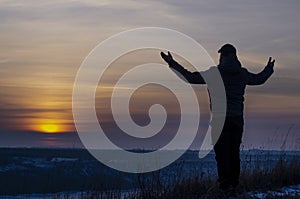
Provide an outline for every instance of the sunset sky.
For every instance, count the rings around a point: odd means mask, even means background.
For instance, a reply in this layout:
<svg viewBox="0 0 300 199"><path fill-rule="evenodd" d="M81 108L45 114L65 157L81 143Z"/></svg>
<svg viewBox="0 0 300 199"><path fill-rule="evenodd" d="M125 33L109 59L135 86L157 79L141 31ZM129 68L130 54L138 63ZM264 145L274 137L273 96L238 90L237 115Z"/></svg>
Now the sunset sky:
<svg viewBox="0 0 300 199"><path fill-rule="evenodd" d="M96 45L110 36L129 29L149 26L169 28L179 31L191 37L200 43L208 52L217 64L218 56L217 50L225 43L233 43L237 48L240 61L249 71L258 72L266 65L269 55L276 59L275 73L269 81L264 85L247 89L245 108L245 122L244 145L249 148L295 149L300 150L300 105L299 101L300 59L300 28L299 24L300 14L300 5L298 0L264 0L242 1L238 0L224 1L219 0L205 1L185 1L177 0L143 1L124 0L120 1L98 0L58 0L48 1L28 0L24 1L12 0L0 0L0 147L80 147L81 145L75 129L72 114L72 90L76 74L83 60ZM129 65L153 60L164 64L159 56L159 51L147 51L144 55L132 54L116 63L116 67L125 63ZM154 87L147 90L142 98L161 96L166 91ZM106 95L97 93L97 108L101 109L101 103L107 99ZM199 89L199 94L207 98L205 89L202 85ZM133 112L138 115L140 110L136 107L132 107ZM119 136L120 144L125 141ZM109 116L106 121L110 124ZM168 108L172 112L172 105Z"/></svg>

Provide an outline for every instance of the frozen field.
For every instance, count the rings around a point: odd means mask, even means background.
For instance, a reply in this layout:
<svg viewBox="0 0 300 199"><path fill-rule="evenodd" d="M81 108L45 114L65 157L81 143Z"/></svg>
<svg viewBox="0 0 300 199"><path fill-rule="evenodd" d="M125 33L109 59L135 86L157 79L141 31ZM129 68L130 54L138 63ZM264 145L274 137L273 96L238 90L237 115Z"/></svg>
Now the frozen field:
<svg viewBox="0 0 300 199"><path fill-rule="evenodd" d="M56 198L68 194L73 198L79 198L87 194L91 194L91 192L86 192L95 190L99 191L114 190L134 190L137 186L138 174L132 174L121 172L111 169L95 160L87 151L80 149L7 149L0 149L0 198L12 198L8 196L14 196L13 198L23 197L30 198L53 198L54 195L49 193L56 193ZM190 177L194 175L209 176L213 177L216 176L216 165L213 152L201 160L198 157L198 151L189 151L174 163L160 171L159 174L164 183L168 183L176 178L177 180ZM250 170L254 168L273 168L280 158L287 161L300 160L300 152L292 151L287 152L254 150L249 151L243 151L241 155L242 164L241 166L243 170ZM299 190L299 186L294 189ZM119 160L112 160L118 162Z"/></svg>

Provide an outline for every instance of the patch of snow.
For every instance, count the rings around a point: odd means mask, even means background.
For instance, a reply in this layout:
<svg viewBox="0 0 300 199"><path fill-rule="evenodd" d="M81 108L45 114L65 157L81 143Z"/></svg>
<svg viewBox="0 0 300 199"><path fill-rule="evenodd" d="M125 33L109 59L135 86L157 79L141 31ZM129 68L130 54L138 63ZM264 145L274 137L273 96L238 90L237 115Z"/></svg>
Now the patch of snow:
<svg viewBox="0 0 300 199"><path fill-rule="evenodd" d="M55 157L51 159L51 162L73 162L78 160L78 158L65 158L59 157Z"/></svg>
<svg viewBox="0 0 300 199"><path fill-rule="evenodd" d="M68 198L73 199L77 199L96 198L100 198L104 197L108 195L114 198L114 197L124 199L136 194L139 191L133 190L125 190L115 191L111 190L111 191L98 192L90 191L75 191L63 192L44 194L22 194L14 196L10 196L6 195L0 196L0 199L24 199L22 198L31 199L54 199L52 198L59 199L64 199Z"/></svg>
<svg viewBox="0 0 300 199"><path fill-rule="evenodd" d="M296 185L294 185L286 187L282 187L282 188L276 191L271 191L256 193L258 192L250 192L249 195L253 197L260 198L258 199L263 199L270 196L277 197L275 196L282 197L287 196L291 196L295 197L296 196L300 196L300 184Z"/></svg>
<svg viewBox="0 0 300 199"><path fill-rule="evenodd" d="M11 164L10 164L3 166L0 167L0 172L5 172L13 170L26 170L26 167L20 166L21 165L17 165L13 163Z"/></svg>
<svg viewBox="0 0 300 199"><path fill-rule="evenodd" d="M49 165L49 162L44 158L23 158L22 164L25 165L37 167L44 168L50 168L53 166Z"/></svg>
<svg viewBox="0 0 300 199"><path fill-rule="evenodd" d="M52 198L61 199L69 198L76 199L82 199L86 197L87 196L89 196L87 192L57 192L59 193L45 194L22 194L14 196L0 196L0 199L24 199L22 198L31 199L54 199Z"/></svg>

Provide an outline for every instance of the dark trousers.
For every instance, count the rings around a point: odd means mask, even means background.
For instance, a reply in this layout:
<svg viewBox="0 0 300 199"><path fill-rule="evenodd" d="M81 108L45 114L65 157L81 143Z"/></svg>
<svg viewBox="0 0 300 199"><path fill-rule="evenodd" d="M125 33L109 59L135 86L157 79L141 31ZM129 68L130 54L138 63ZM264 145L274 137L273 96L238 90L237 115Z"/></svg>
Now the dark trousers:
<svg viewBox="0 0 300 199"><path fill-rule="evenodd" d="M230 186L235 187L239 184L240 166L240 146L242 138L244 122L242 114L241 116L230 117L226 117L223 129L220 136L218 140L214 146L215 156L216 162L217 160L218 179L221 189L228 189Z"/></svg>

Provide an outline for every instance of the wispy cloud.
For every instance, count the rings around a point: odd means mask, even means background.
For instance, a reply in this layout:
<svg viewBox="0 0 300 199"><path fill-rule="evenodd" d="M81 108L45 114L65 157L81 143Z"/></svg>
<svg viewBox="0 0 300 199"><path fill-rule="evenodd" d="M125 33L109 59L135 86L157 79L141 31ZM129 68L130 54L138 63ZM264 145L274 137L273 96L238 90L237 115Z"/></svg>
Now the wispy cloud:
<svg viewBox="0 0 300 199"><path fill-rule="evenodd" d="M300 71L299 65L300 41L299 11L300 5L298 1L292 0L241 1L237 0L226 2L220 0L204 1L183 1L179 0L149 1L143 0L139 1L127 0L122 1L96 0L61 0L45 1L29 0L25 1L11 0L1 0L0 5L0 116L1 128L5 129L6 125L23 124L31 121L38 122L36 118L51 118L70 126L72 120L71 107L72 87L77 70L85 57L97 44L113 34L136 27L157 26L178 30L194 38L207 49L217 63L218 58L217 49L227 41L237 45L239 56L244 66L248 67L250 71L259 72L264 66L269 56L273 56L276 60L276 69L274 77L267 82L265 86L249 88L246 103L255 112L269 112L265 117L271 118L275 110L294 117L299 107L297 100L300 94L298 86ZM144 57L140 57L136 60L126 61L126 64L136 64Z"/></svg>

